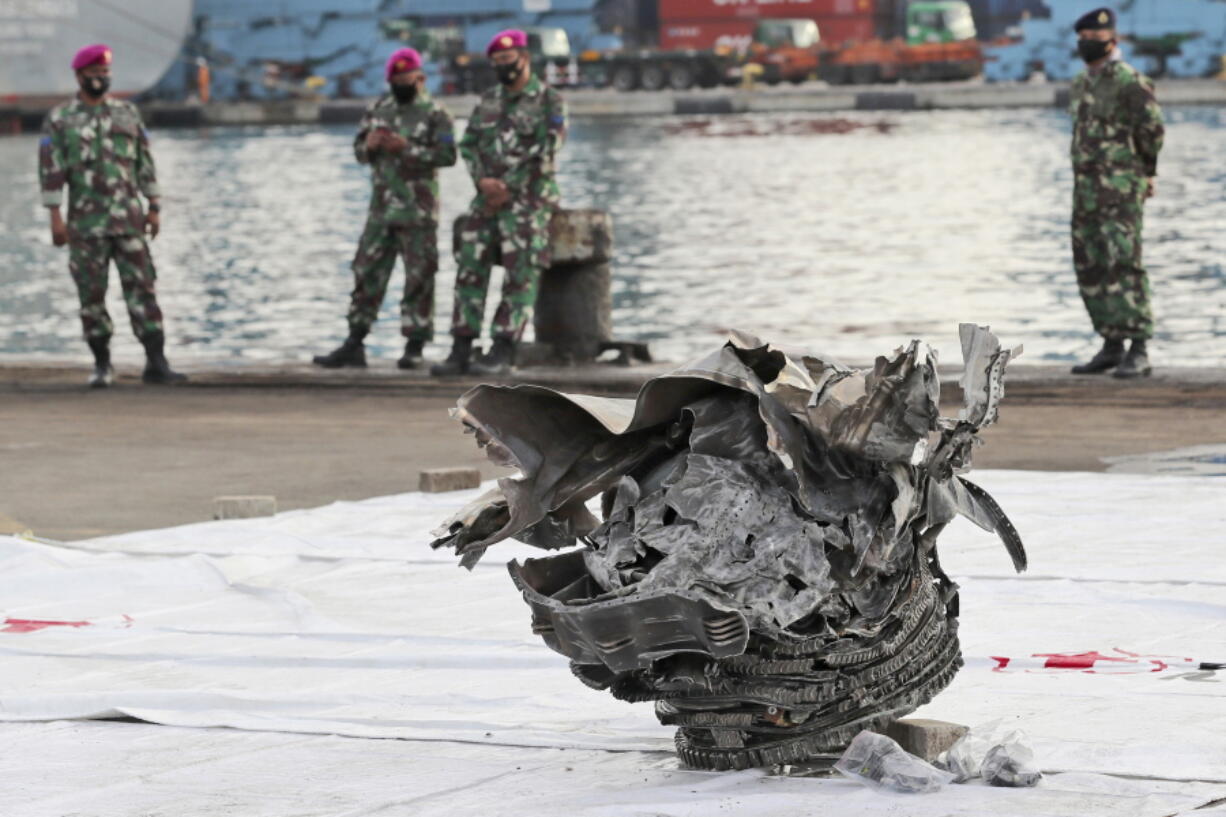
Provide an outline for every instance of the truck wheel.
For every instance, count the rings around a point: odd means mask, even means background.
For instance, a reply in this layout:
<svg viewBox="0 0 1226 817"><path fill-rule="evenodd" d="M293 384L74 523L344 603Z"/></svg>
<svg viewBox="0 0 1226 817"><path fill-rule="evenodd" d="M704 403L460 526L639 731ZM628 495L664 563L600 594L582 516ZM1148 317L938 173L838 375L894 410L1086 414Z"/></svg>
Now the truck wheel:
<svg viewBox="0 0 1226 817"><path fill-rule="evenodd" d="M835 64L837 65L833 65L823 66L819 71L819 77L824 81L831 85L843 85L850 84L852 77L848 66Z"/></svg>
<svg viewBox="0 0 1226 817"><path fill-rule="evenodd" d="M640 71L640 84L643 89L649 91L656 91L660 90L665 86L667 78L667 72L662 64L653 62L645 64Z"/></svg>
<svg viewBox="0 0 1226 817"><path fill-rule="evenodd" d="M633 65L623 64L615 67L612 72L612 84L616 90L623 92L627 92L635 90L639 85L639 79L638 72Z"/></svg>
<svg viewBox="0 0 1226 817"><path fill-rule="evenodd" d="M851 67L851 80L853 84L862 85L875 84L879 79L879 71L878 66L870 64L862 64Z"/></svg>
<svg viewBox="0 0 1226 817"><path fill-rule="evenodd" d="M702 64L698 69L697 82L700 88L709 89L717 87L721 84L722 79L717 68L709 64Z"/></svg>
<svg viewBox="0 0 1226 817"><path fill-rule="evenodd" d="M669 66L668 73L668 84L672 89L681 91L690 89L695 85L695 73L690 65L683 63L675 63Z"/></svg>

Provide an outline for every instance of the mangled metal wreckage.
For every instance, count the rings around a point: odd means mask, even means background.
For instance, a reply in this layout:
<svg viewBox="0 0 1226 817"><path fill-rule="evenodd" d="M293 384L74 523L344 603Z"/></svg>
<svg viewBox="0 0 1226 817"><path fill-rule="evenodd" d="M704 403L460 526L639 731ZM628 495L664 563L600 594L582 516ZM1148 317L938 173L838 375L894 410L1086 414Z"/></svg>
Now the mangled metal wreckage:
<svg viewBox="0 0 1226 817"><path fill-rule="evenodd" d="M999 535L1020 572L1027 561L1017 532L987 492L958 475L969 468L978 430L996 420L1006 364L1012 356L985 327L962 325L964 405L956 419L941 418L935 354L920 340L862 372L814 357L792 358L748 336L737 335L718 351L688 366L648 381L634 401L564 394L537 386L478 386L463 396L454 412L495 462L520 470L439 528L433 547L453 547L470 568L490 545L510 537L546 549L578 548L508 566L532 611L532 629L553 649L567 657L581 682L627 701L654 700L660 722L677 726L677 754L690 767L718 769L832 761L860 730L878 728L927 702L949 683L962 662L957 638L958 588L941 569L935 544L940 531L958 514ZM585 504L599 495L601 520Z"/></svg>

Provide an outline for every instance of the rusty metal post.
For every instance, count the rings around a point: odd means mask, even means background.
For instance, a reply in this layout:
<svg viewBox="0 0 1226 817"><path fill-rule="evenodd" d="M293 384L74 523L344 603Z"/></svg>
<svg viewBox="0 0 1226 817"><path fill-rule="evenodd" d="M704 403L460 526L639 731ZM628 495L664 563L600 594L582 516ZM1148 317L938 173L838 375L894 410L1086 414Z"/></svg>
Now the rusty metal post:
<svg viewBox="0 0 1226 817"><path fill-rule="evenodd" d="M594 360L600 353L603 345L613 339L611 286L612 218L607 212L599 210L559 210L553 218L551 226L552 263L542 276L534 317L536 343L552 346L554 357L577 362Z"/></svg>

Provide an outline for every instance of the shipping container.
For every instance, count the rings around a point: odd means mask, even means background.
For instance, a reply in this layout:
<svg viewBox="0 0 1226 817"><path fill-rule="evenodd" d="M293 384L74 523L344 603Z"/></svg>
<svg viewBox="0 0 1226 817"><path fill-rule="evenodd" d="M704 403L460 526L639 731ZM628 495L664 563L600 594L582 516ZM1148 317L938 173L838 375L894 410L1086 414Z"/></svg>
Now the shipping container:
<svg viewBox="0 0 1226 817"><path fill-rule="evenodd" d="M876 0L659 0L659 17L662 25L669 21L709 21L739 19L784 18L800 18L811 19L873 15L876 11Z"/></svg>
<svg viewBox="0 0 1226 817"><path fill-rule="evenodd" d="M758 21L754 19L725 20L683 20L662 22L660 29L660 48L666 50L681 50L685 49L706 50L725 48L741 51L746 50L752 42L755 27ZM826 46L839 46L851 41L865 41L875 37L875 21L873 16L862 15L849 17L822 17L815 20L818 26L822 44Z"/></svg>
<svg viewBox="0 0 1226 817"><path fill-rule="evenodd" d="M750 46L756 21L750 20L716 20L714 21L670 21L661 23L659 40L661 49L666 51L677 50L713 50L719 48L725 48L737 51L744 51Z"/></svg>

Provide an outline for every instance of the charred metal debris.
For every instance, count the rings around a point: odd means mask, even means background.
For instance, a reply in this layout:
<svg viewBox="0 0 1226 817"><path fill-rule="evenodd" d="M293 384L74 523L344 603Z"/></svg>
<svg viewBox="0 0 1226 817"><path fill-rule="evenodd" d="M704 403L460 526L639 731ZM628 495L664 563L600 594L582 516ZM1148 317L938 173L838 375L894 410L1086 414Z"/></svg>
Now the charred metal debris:
<svg viewBox="0 0 1226 817"><path fill-rule="evenodd" d="M1018 532L989 494L959 475L969 470L978 431L996 420L1007 362L1013 357L986 328L964 323L961 330L964 403L956 419L938 416L939 383L934 352L919 340L861 372L815 356L792 357L739 333L715 353L645 384L635 401L566 394L535 386L478 386L461 397L455 413L494 461L520 470L442 525L432 547L453 547L470 569L489 546L509 537L549 550L576 547L562 554L510 563L508 570L532 611L532 631L569 660L579 681L628 701L654 701L660 722L677 726L676 749L686 766L719 770L783 764L833 762L861 729L877 729L917 708L946 686L962 663L957 635L958 589L941 568L935 543L942 529L959 514L1000 537L1019 572L1027 560ZM599 496L600 519L586 506Z"/></svg>

